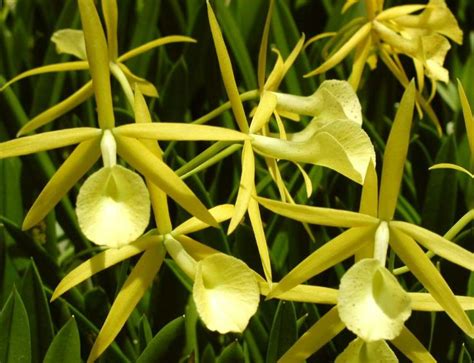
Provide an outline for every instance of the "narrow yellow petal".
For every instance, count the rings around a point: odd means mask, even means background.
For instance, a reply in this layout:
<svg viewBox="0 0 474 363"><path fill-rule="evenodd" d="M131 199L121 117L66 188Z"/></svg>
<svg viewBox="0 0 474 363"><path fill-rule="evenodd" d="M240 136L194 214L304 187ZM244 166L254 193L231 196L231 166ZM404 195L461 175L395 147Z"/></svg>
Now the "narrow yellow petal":
<svg viewBox="0 0 474 363"><path fill-rule="evenodd" d="M87 61L87 56L86 52L84 34L82 30L70 29L62 29L55 32L51 38L51 40L56 46L56 52L60 54L64 53L67 54L72 55L82 60Z"/></svg>
<svg viewBox="0 0 474 363"><path fill-rule="evenodd" d="M20 74L15 77L6 83L0 88L0 92L7 88L12 84L22 79L30 76L43 74L47 73L69 71L81 70L85 70L89 67L87 61L74 61L72 62L68 62L53 64L31 69Z"/></svg>
<svg viewBox="0 0 474 363"><path fill-rule="evenodd" d="M257 200L261 205L277 214L302 222L326 226L343 227L351 227L374 226L378 224L378 219L369 215L348 211L329 208L316 207L303 205L296 205L282 202L260 197L256 197Z"/></svg>
<svg viewBox="0 0 474 363"><path fill-rule="evenodd" d="M411 237L395 228L390 227L391 237L390 244L395 252L406 265L414 275L440 304L455 323L469 336L474 337L474 328L446 281L422 250Z"/></svg>
<svg viewBox="0 0 474 363"><path fill-rule="evenodd" d="M400 17L401 16L407 15L423 9L427 7L427 5L403 5L399 6L395 6L385 10L378 14L375 18L375 20L381 21L385 21Z"/></svg>
<svg viewBox="0 0 474 363"><path fill-rule="evenodd" d="M353 63L351 74L348 81L354 90L357 90L368 58L370 54L370 51L372 47L372 40L370 36L365 43L361 44L356 48L356 52L355 57Z"/></svg>
<svg viewBox="0 0 474 363"><path fill-rule="evenodd" d="M370 235L374 233L374 229L370 227L363 227L359 228L352 228L344 232L327 242L301 262L292 270L277 284L273 288L266 298L270 298L278 296L312 277L313 277L351 256L361 247L366 243Z"/></svg>
<svg viewBox="0 0 474 363"><path fill-rule="evenodd" d="M294 163L298 168L303 177L306 191L307 198L310 198L312 194L313 190L312 182L310 177L299 163Z"/></svg>
<svg viewBox="0 0 474 363"><path fill-rule="evenodd" d="M188 234L196 232L211 226L203 222L195 217L192 217L178 226L171 231L172 235L176 237L176 236L184 234ZM231 218L234 213L234 205L228 204L223 204L210 209L209 208L209 213L213 216L218 223L225 221Z"/></svg>
<svg viewBox="0 0 474 363"><path fill-rule="evenodd" d="M266 18L263 31L259 50L258 63L258 84L260 92L262 93L265 82L266 62L268 46L268 40L271 21L274 3L274 0L270 0Z"/></svg>
<svg viewBox="0 0 474 363"><path fill-rule="evenodd" d="M100 155L100 137L80 143L59 168L41 192L28 212L23 222L22 229L26 230L29 229L41 221L54 207L61 199L79 180L92 166L96 162Z"/></svg>
<svg viewBox="0 0 474 363"><path fill-rule="evenodd" d="M235 205L235 211L228 228L227 234L232 233L240 222L247 211L252 192L254 188L255 168L255 161L251 143L245 140L242 152L242 168L240 184Z"/></svg>
<svg viewBox="0 0 474 363"><path fill-rule="evenodd" d="M123 63L117 63L118 66L122 71L125 75L130 85L134 86L139 88L142 93L147 96L156 98L159 96L156 87L145 79L137 76L130 71Z"/></svg>
<svg viewBox="0 0 474 363"><path fill-rule="evenodd" d="M172 227L168 204L167 195L156 185L148 178L145 178L149 192L155 220L159 233L163 235L172 232ZM149 110L145 100L139 88L135 90L134 108L135 116L135 123L150 123L152 122ZM162 154L164 154L155 140L140 140L158 159L163 160Z"/></svg>
<svg viewBox="0 0 474 363"><path fill-rule="evenodd" d="M372 29L372 23L367 23L360 28L345 44L327 59L324 63L314 70L304 75L304 77L310 77L318 74L323 73L337 65L360 43L367 40L370 33Z"/></svg>
<svg viewBox="0 0 474 363"><path fill-rule="evenodd" d="M0 143L0 159L15 156L19 156L62 147L82 142L83 141L94 138L100 135L102 131L99 129L87 127L80 127L82 128L77 128L54 131L44 133L36 135L28 136Z"/></svg>
<svg viewBox="0 0 474 363"><path fill-rule="evenodd" d="M52 121L53 121L66 113L85 101L86 100L93 95L93 90L92 81L89 81L77 91L70 96L56 104L47 110L43 112L36 116L28 122L18 131L17 136L22 136L35 130L40 127L45 125Z"/></svg>
<svg viewBox="0 0 474 363"><path fill-rule="evenodd" d="M443 307L435 300L431 294L427 293L409 293L412 303L412 309L419 311L444 311ZM474 310L474 297L468 296L463 296L455 295L456 299L464 310Z"/></svg>
<svg viewBox="0 0 474 363"><path fill-rule="evenodd" d="M146 235L129 245L124 246L118 249L107 249L84 262L66 275L60 282L54 291L51 300L53 301L66 292L92 276L116 264L153 247L155 247L161 244L162 238L161 236L151 235Z"/></svg>
<svg viewBox="0 0 474 363"><path fill-rule="evenodd" d="M252 119L249 132L251 133L255 133L261 130L261 128L269 122L272 115L276 107L277 103L277 98L273 93L264 91L262 95L258 105L255 113Z"/></svg>
<svg viewBox="0 0 474 363"><path fill-rule="evenodd" d="M120 136L116 137L117 145L117 152L133 167L159 187L191 214L195 216L211 226L217 226L217 223L204 205L199 200L192 191L170 168L142 143L134 139Z"/></svg>
<svg viewBox="0 0 474 363"><path fill-rule="evenodd" d="M250 198L248 208L248 212L252 228L256 241L265 277L269 284L272 282L272 272L271 267L270 256L268 247L266 239L261 216L258 203L254 198ZM254 195L255 193L255 187L254 189Z"/></svg>
<svg viewBox="0 0 474 363"><path fill-rule="evenodd" d="M429 170L444 169L451 169L462 172L474 179L474 174L469 171L461 166L449 163L438 163L440 164L436 164L430 167Z"/></svg>
<svg viewBox="0 0 474 363"><path fill-rule="evenodd" d="M222 127L181 123L174 123L163 122L159 123L142 123L122 125L114 129L114 134L122 136L137 138L163 140L196 141L209 141L213 140L232 141L241 141L250 139L248 135L235 130L227 129Z"/></svg>
<svg viewBox="0 0 474 363"><path fill-rule="evenodd" d="M102 7L102 11L104 18L106 26L107 37L109 56L110 61L114 61L117 57L118 53L117 26L118 26L118 13L116 0L102 0L101 3Z"/></svg>
<svg viewBox="0 0 474 363"><path fill-rule="evenodd" d="M445 259L469 270L474 272L474 254L467 250L439 235L417 225L401 221L391 221L390 225L402 231L414 239L425 248L433 252L437 255Z"/></svg>
<svg viewBox="0 0 474 363"><path fill-rule="evenodd" d="M394 120L384 153L379 201L379 217L383 220L390 221L393 217L397 202L403 174L406 157L410 139L410 133L414 109L415 93L415 86L413 80L404 93Z"/></svg>
<svg viewBox="0 0 474 363"><path fill-rule="evenodd" d="M368 363L372 362L383 363L398 363L399 361L397 357L386 342L385 340L381 340L368 342L359 337L350 342L349 345L336 358L335 363L345 363L349 362L354 363Z"/></svg>
<svg viewBox="0 0 474 363"><path fill-rule="evenodd" d="M458 78L458 91L461 103L465 124L467 135L471 153L471 157L474 158L474 118L467 98L460 80Z"/></svg>
<svg viewBox="0 0 474 363"><path fill-rule="evenodd" d="M197 261L201 260L211 255L216 253L220 253L220 251L214 249L200 242L193 239L188 236L182 234L180 235L174 235L174 238L181 243L182 246L191 257Z"/></svg>
<svg viewBox="0 0 474 363"><path fill-rule="evenodd" d="M226 91L230 101L235 118L240 130L245 133L248 133L249 128L242 102L240 99L239 94L234 75L230 58L217 20L209 2L207 2L208 17L212 35L218 59L220 69Z"/></svg>
<svg viewBox="0 0 474 363"><path fill-rule="evenodd" d="M413 333L405 327L402 331L400 335L390 342L398 349L408 358L413 362L433 363L437 362L433 356L430 353L416 337Z"/></svg>
<svg viewBox="0 0 474 363"><path fill-rule="evenodd" d="M336 307L334 307L324 315L306 332L300 337L297 341L278 361L278 363L288 363L303 362L322 347L329 342L344 329L345 325L340 319Z"/></svg>
<svg viewBox="0 0 474 363"><path fill-rule="evenodd" d="M161 244L153 248L147 249L138 262L125 282L122 288L118 294L104 323L94 343L87 361L89 363L94 362L106 349L113 341L120 331L135 307L151 284L164 259L165 251Z"/></svg>
<svg viewBox="0 0 474 363"><path fill-rule="evenodd" d="M170 35L172 36L167 36L156 39L146 43L125 53L118 57L117 62L123 62L134 57L150 50L159 46L160 46L172 43L185 42L196 43L195 39L186 36L176 35Z"/></svg>
<svg viewBox="0 0 474 363"><path fill-rule="evenodd" d="M362 192L359 210L360 213L366 214L377 218L378 198L378 180L377 175L373 161L370 161L366 174L366 176L363 187Z"/></svg>
<svg viewBox="0 0 474 363"><path fill-rule="evenodd" d="M102 129L113 128L115 122L114 117L112 101L110 81L109 60L107 45L100 19L95 6L93 0L78 0L79 7L86 45L87 55L90 73L93 81L94 92L96 98L99 124Z"/></svg>
<svg viewBox="0 0 474 363"><path fill-rule="evenodd" d="M333 288L329 288L320 286L304 285L298 285L284 293L278 296L278 299L289 301L303 302L321 304L328 304L333 305L337 304L337 298L338 290ZM267 296L270 291L269 284L266 282L260 284L260 290L262 295Z"/></svg>

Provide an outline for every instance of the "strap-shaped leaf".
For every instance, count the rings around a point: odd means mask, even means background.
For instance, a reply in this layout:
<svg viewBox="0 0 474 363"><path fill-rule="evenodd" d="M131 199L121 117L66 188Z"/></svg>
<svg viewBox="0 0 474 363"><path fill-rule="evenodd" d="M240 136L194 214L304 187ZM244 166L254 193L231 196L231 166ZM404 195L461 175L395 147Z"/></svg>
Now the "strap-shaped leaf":
<svg viewBox="0 0 474 363"><path fill-rule="evenodd" d="M12 84L20 80L31 76L43 74L47 73L68 71L83 70L88 69L89 66L87 61L71 61L73 62L68 62L53 64L31 69L20 74L15 77L6 83L0 88L0 92L7 88Z"/></svg>
<svg viewBox="0 0 474 363"><path fill-rule="evenodd" d="M315 276L351 256L368 241L374 232L374 228L370 227L362 227L358 228L352 228L342 233L326 243L302 261L292 270L277 284L273 288L266 298L279 296L283 293Z"/></svg>
<svg viewBox="0 0 474 363"><path fill-rule="evenodd" d="M159 46L160 46L172 43L183 42L197 43L195 39L186 36L176 35L167 36L153 40L144 44L125 53L118 57L117 62L123 62L134 57L150 50Z"/></svg>
<svg viewBox="0 0 474 363"><path fill-rule="evenodd" d="M120 126L114 129L114 134L122 136L137 138L163 140L194 141L209 141L213 140L230 141L241 141L250 139L248 135L237 131L215 126L201 125L182 123L173 123L164 122L160 123L139 123Z"/></svg>
<svg viewBox="0 0 474 363"><path fill-rule="evenodd" d="M242 169L240 183L235 206L235 211L228 228L227 234L232 233L240 222L247 211L251 195L254 189L255 167L255 160L252 147L249 141L245 141L242 153Z"/></svg>
<svg viewBox="0 0 474 363"><path fill-rule="evenodd" d="M303 362L322 347L330 341L344 329L344 324L340 319L336 307L334 307L324 315L306 332L300 337L297 341L278 361L278 363L286 363Z"/></svg>
<svg viewBox="0 0 474 363"><path fill-rule="evenodd" d="M394 339L390 342L398 349L408 358L413 362L420 362L433 363L437 362L433 356L430 353L416 337L412 332L405 327L399 335Z"/></svg>
<svg viewBox="0 0 474 363"><path fill-rule="evenodd" d="M172 169L168 166L143 144L138 140L122 136L116 137L117 147L117 152L129 163L143 175L149 179L191 214L206 223L212 226L217 226L217 223L204 205L199 200L188 186L176 175Z"/></svg>
<svg viewBox="0 0 474 363"><path fill-rule="evenodd" d="M399 194L410 137L410 132L413 115L416 89L413 80L404 93L391 130L386 146L384 154L379 200L379 217L384 220L388 221L392 219L394 214Z"/></svg>
<svg viewBox="0 0 474 363"><path fill-rule="evenodd" d="M209 225L204 223L196 217L192 217L175 228L171 233L175 236L186 234L193 233L209 227ZM234 205L228 204L223 204L210 209L209 208L209 213L215 218L218 223L225 221L231 218L234 212Z"/></svg>
<svg viewBox="0 0 474 363"><path fill-rule="evenodd" d="M83 86L81 88L65 99L61 101L45 111L36 116L28 122L18 131L17 136L22 136L39 128L58 118L74 108L92 96L94 91L92 85L92 81L89 81Z"/></svg>
<svg viewBox="0 0 474 363"><path fill-rule="evenodd" d="M443 258L467 269L474 272L474 254L467 250L439 235L419 226L409 223L401 221L394 221L389 223L391 226L400 230L410 236L427 249L433 252L437 255Z"/></svg>
<svg viewBox="0 0 474 363"><path fill-rule="evenodd" d="M219 25L209 2L207 2L207 6L209 22L212 35L216 51L220 69L225 88L230 101L235 118L240 130L245 133L247 133L249 129L242 102L239 97L239 93L235 79L229 54L226 47Z"/></svg>
<svg viewBox="0 0 474 363"><path fill-rule="evenodd" d="M79 7L86 45L87 57L89 64L89 68L92 79L97 106L98 118L100 127L104 129L113 128L115 122L114 117L111 91L110 80L109 60L107 44L99 16L92 0L78 0Z"/></svg>
<svg viewBox="0 0 474 363"><path fill-rule="evenodd" d="M36 135L24 137L0 143L0 159L15 156L19 156L62 147L82 142L89 139L92 139L98 136L103 132L100 129L88 127L70 129L53 131Z"/></svg>
<svg viewBox="0 0 474 363"><path fill-rule="evenodd" d="M400 231L396 228L390 228L391 236L392 237L390 242L391 246L395 252L401 259L415 276L439 303L450 317L467 335L474 336L474 329L469 319L454 295L448 284L436 268L423 251L410 236Z"/></svg>
<svg viewBox="0 0 474 363"><path fill-rule="evenodd" d="M110 61L114 61L117 57L118 53L118 41L117 37L118 15L117 4L116 0L102 0L101 2L106 28L108 48Z"/></svg>
<svg viewBox="0 0 474 363"><path fill-rule="evenodd" d="M343 227L358 227L375 225L380 221L376 218L365 214L348 211L329 208L316 207L303 205L291 204L260 197L256 197L257 200L261 205L277 214L302 222L326 226Z"/></svg>
<svg viewBox="0 0 474 363"><path fill-rule="evenodd" d="M147 250L140 259L125 282L122 288L118 294L104 323L95 341L88 358L88 362L94 362L106 349L113 341L120 331L135 307L141 299L148 288L150 286L164 259L165 254L165 250L162 244Z"/></svg>
<svg viewBox="0 0 474 363"><path fill-rule="evenodd" d="M359 44L364 41L367 41L370 33L372 29L372 23L367 23L360 28L348 41L324 62L324 63L314 70L304 75L304 77L310 77L318 74L323 73L332 68L338 64Z"/></svg>
<svg viewBox="0 0 474 363"><path fill-rule="evenodd" d="M153 247L161 244L162 238L161 236L151 235L144 235L136 241L130 244L117 249L107 249L84 262L66 275L60 282L52 294L51 301L53 301L66 292L92 276L116 264Z"/></svg>
<svg viewBox="0 0 474 363"><path fill-rule="evenodd" d="M74 316L72 316L64 326L59 331L52 342L45 356L43 363L52 363L59 362L82 363L80 344L80 338L78 328Z"/></svg>
<svg viewBox="0 0 474 363"><path fill-rule="evenodd" d="M100 138L97 137L91 140L85 141L78 145L52 177L42 191L28 212L23 222L22 229L26 230L31 228L42 220L54 207L61 199L79 180L92 166L98 159L100 155Z"/></svg>

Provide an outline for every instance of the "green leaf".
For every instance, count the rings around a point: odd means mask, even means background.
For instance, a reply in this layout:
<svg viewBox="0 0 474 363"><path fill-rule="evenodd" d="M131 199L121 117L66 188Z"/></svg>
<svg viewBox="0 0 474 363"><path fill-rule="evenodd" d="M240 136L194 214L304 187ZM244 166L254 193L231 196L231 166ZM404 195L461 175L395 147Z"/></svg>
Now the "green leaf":
<svg viewBox="0 0 474 363"><path fill-rule="evenodd" d="M161 120L166 121L170 121L183 120L186 112L186 107L189 103L188 68L183 57L181 57L173 66L169 73L165 83L160 93L161 93L160 102L162 111L160 115Z"/></svg>
<svg viewBox="0 0 474 363"><path fill-rule="evenodd" d="M244 361L244 354L242 349L240 345L237 341L235 341L226 347L224 349L217 359L215 363L240 363Z"/></svg>
<svg viewBox="0 0 474 363"><path fill-rule="evenodd" d="M30 329L26 310L22 300L16 289L14 288L0 314L0 362L5 363L16 363L31 362L31 352Z"/></svg>
<svg viewBox="0 0 474 363"><path fill-rule="evenodd" d="M59 362L76 363L80 363L82 362L81 358L80 341L79 333L74 315L61 329L55 337L47 352L43 363L54 363Z"/></svg>
<svg viewBox="0 0 474 363"><path fill-rule="evenodd" d="M26 311L28 315L31 335L31 342L32 362L41 362L54 336L53 325L49 308L40 275L33 260L24 274L19 292L24 303Z"/></svg>
<svg viewBox="0 0 474 363"><path fill-rule="evenodd" d="M269 363L275 362L297 341L297 334L296 313L293 302L280 301L277 308L273 321L270 333L269 343L267 351L266 362Z"/></svg>
<svg viewBox="0 0 474 363"><path fill-rule="evenodd" d="M203 351L200 361L202 363L214 363L216 362L216 358L214 350L211 344L207 344Z"/></svg>
<svg viewBox="0 0 474 363"><path fill-rule="evenodd" d="M182 316L173 320L164 327L156 334L140 356L139 356L136 363L163 362L169 362L169 356L173 354L177 347L176 344L181 344L181 339L184 335L184 326L185 318Z"/></svg>
<svg viewBox="0 0 474 363"><path fill-rule="evenodd" d="M430 170L426 193L425 202L423 206L422 221L422 225L433 232L442 233L446 232L454 223L454 218L456 214L456 203L458 188L458 184L456 180L457 171L446 169ZM450 135L446 140L441 147L436 157L435 164L447 162L456 164L456 144L454 139L454 135Z"/></svg>
<svg viewBox="0 0 474 363"><path fill-rule="evenodd" d="M151 341L153 337L151 328L150 324L146 315L144 313L140 319L138 325L139 347L141 353Z"/></svg>

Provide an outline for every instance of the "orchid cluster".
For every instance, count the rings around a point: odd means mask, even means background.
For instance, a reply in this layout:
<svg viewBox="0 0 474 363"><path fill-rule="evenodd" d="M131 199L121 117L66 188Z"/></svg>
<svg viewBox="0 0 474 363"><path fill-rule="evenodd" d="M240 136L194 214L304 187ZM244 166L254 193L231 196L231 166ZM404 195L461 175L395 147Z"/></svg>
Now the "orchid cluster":
<svg viewBox="0 0 474 363"><path fill-rule="evenodd" d="M74 186L79 186L75 209L78 226L87 240L100 247L100 251L70 271L56 287L51 297L52 302L96 274L135 256L140 256L123 283L93 344L88 362L96 361L111 345L155 279L165 261L172 261L192 285L192 298L204 327L221 334L244 333L262 298L333 306L280 357L278 362L303 362L347 328L355 337L335 362L398 362L392 345L413 362L435 362L433 355L405 325L414 311L444 311L463 333L474 338L474 327L465 311L474 309L474 297L456 295L431 258L435 255L468 271L474 271L474 254L452 240L474 217L471 210L443 237L410 221L401 221L396 211L418 104L440 125L429 103L436 93L436 81L449 82L448 70L443 66L451 41L462 44L462 32L444 0L430 0L428 4L411 4L384 9L383 0L365 0L365 17L356 18L335 34L321 34L305 42L304 34L285 59L277 48L272 67L266 67L274 1L269 0L258 56L257 75L258 89L242 93L234 75L233 63L211 3L206 4L210 32L228 102L193 122L163 122L155 119L145 97L158 98L158 92L153 83L134 74L125 64L129 59L170 43L186 43L197 48L196 40L180 34L158 38L119 55L117 0L101 0L99 10L93 0L77 0L83 30L65 29L56 31L51 39L58 51L80 59L27 70L3 85L2 91L24 78L45 73L87 70L91 79L69 97L34 117L18 131L17 138L0 143L0 159L77 145L44 187L25 217L22 228L27 231L42 221ZM365 64L374 69L379 58L406 89L397 109L378 169L374 144L363 126L363 111L356 92L362 85ZM312 225L338 228L338 233L301 261L279 281L274 279L265 216L270 212L302 223L313 240ZM340 173L346 182L362 186L359 211L300 204L285 178L284 168L292 168L303 177L307 199L319 185L303 167L308 164L329 169L326 173ZM310 96L280 92L282 82L308 44L332 35L325 49L328 58L305 76L321 75L336 66L354 50L353 70L348 80L329 79L321 82ZM230 203L211 205L213 201L202 201L184 180L241 150L238 187ZM208 241L196 241L192 234L228 221L227 234L232 234L243 225L248 214L261 265L257 272L240 259L210 247ZM97 113L96 127L78 127L34 133L94 96ZM168 165L165 144L172 146L175 141L211 143L209 147L175 171ZM447 163L433 165L431 169L452 168L474 177L474 118L460 82L459 92L471 155L470 169ZM311 278L345 261L350 264L336 287L307 284ZM117 94L124 98L134 123L117 122ZM236 127L205 125L230 108ZM409 271L419 282L422 292L409 292L398 276ZM169 198L191 216L180 224L174 220ZM412 59L417 80L410 81L399 55ZM431 96L423 97L426 77L433 83ZM273 186L277 192L264 196L262 181ZM121 86L117 90L111 86L111 75ZM347 0L344 12L359 1ZM387 260L398 261L405 266L395 268Z"/></svg>

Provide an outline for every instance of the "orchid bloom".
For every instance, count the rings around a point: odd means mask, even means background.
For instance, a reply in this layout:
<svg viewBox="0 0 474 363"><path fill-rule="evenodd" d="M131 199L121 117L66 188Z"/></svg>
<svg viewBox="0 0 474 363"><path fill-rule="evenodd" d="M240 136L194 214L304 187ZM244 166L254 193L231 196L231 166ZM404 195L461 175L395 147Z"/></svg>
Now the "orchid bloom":
<svg viewBox="0 0 474 363"><path fill-rule="evenodd" d="M234 230L247 211L255 234L263 267L267 281L271 282L271 269L268 249L263 231L258 205L251 196L255 194L255 152L262 154L268 160L284 159L296 162L303 162L330 167L360 183L363 183L363 175L353 172L354 168L365 171L370 160L374 160L373 146L365 133L358 126L350 127L347 133L337 129L336 125L331 123L332 119L340 118L340 114L334 116L329 109L325 114L324 108L327 104L321 102L315 105L315 115L326 115L320 123L311 125L299 135L299 140L285 140L275 137L267 136L266 125L273 113L279 119L277 101L279 97L285 99L283 95L273 94L272 90L276 89L301 48L302 43L297 45L287 61L283 62L279 56L275 67L265 83L264 78L264 54L266 50L271 4L265 27L259 58L259 82L262 90L260 102L249 125L238 90L234 76L230 59L220 28L212 8L208 3L208 17L224 85L238 126L241 132L249 136L249 140L244 141L242 156L242 171L240 185L235 205L235 213L230 222L228 234ZM346 102L359 105L355 94L351 89L350 100L339 99L336 92L330 97L332 105L339 102L339 106L332 107L339 112ZM317 95L325 94L337 83L334 81L324 85ZM275 172L276 168L274 164L269 170ZM360 129L362 136L358 139ZM281 109L285 113L284 104ZM303 134L308 136L305 141ZM321 124L327 124L325 129Z"/></svg>
<svg viewBox="0 0 474 363"><path fill-rule="evenodd" d="M29 70L18 75L3 85L0 89L2 91L14 82L30 76L54 72L85 70L90 70L91 74L98 65L93 63L99 63L102 69L108 68L107 74L111 73L116 78L125 94L129 104L133 109L134 103L133 88L138 87L143 94L152 97L158 97L158 93L155 87L148 81L132 73L123 62L124 62L159 46L179 42L196 42L191 38L186 36L174 35L156 39L130 50L119 56L117 35L118 17L116 0L101 0L107 35L106 44L102 38L96 42L86 39L85 33L91 33L90 29L86 30L87 25L83 24L84 30L65 29L55 32L51 39L56 46L57 52L71 55L81 60L47 65ZM70 96L32 119L19 130L18 136L27 134L63 115L89 98L100 89L101 85L93 85L92 79ZM91 60L90 51L86 51L86 43L93 44L99 47L105 46L107 50L101 54L100 59ZM93 14L84 16L96 17L97 12L94 7Z"/></svg>
<svg viewBox="0 0 474 363"><path fill-rule="evenodd" d="M461 45L463 34L454 16L448 8L444 0L430 0L427 5L418 5L414 4L397 6L383 10L383 0L365 0L366 16L355 19L336 34L335 38L348 37L347 41L332 51L330 56L318 67L306 75L307 77L323 73L337 65L353 51L355 51L351 74L348 80L355 90L359 87L362 74L366 63L373 69L379 57L403 86L408 87L409 79L399 58L400 53L412 59L416 73L418 84L417 102L424 109L440 131L439 120L429 104L421 95L423 90L426 76L432 81L433 86L430 99L435 95L437 81L448 82L449 78L448 70L443 67L445 58L450 46L448 38ZM307 44L326 36L333 35L328 33L311 38ZM343 11L359 1L348 0L344 7ZM332 41L328 46L336 43Z"/></svg>
<svg viewBox="0 0 474 363"><path fill-rule="evenodd" d="M116 158L114 151L139 172L161 188L172 198L180 204L190 213L211 225L216 225L214 218L186 184L154 153L145 147L142 140L219 140L242 141L250 138L246 135L232 130L202 125L193 125L177 123L147 123L141 122L115 127L110 84L108 57L105 37L95 5L92 0L79 0L79 7L84 30L86 46L97 106L99 128L84 127L48 132L0 143L0 158L24 155L71 145L79 143L48 183L38 197L25 218L22 228L29 229L40 221L80 179L94 164L101 154L106 159ZM149 118L148 109L139 88L135 88L135 97L136 119L141 120ZM114 146L101 148L101 141L107 138L106 144Z"/></svg>
<svg viewBox="0 0 474 363"><path fill-rule="evenodd" d="M472 271L474 270L474 257L472 253L436 234L414 224L394 220L394 216L408 147L414 106L415 92L414 83L410 84L403 97L389 136L384 155L380 193L378 192L377 177L373 165L369 166L364 184L360 213L332 209L289 204L262 198L257 198L260 204L276 213L299 221L328 226L349 227L349 229L325 244L300 263L277 284L273 287L268 296L275 297L353 255L358 259L374 256L384 255L390 246L417 279L418 279L458 326L468 335L474 336L474 328L444 278L418 245L417 242L437 255ZM384 231L385 237L381 238L378 234Z"/></svg>

